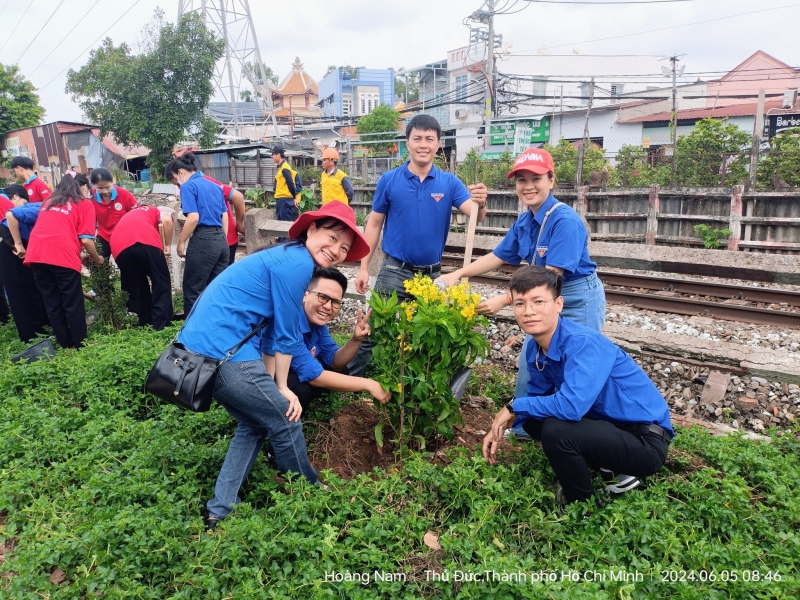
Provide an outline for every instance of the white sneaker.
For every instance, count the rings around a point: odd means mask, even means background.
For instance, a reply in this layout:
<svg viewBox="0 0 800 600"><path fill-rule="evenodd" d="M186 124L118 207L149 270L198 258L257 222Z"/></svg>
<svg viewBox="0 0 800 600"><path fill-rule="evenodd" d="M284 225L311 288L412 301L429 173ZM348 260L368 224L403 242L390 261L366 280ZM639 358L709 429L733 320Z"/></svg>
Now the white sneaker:
<svg viewBox="0 0 800 600"><path fill-rule="evenodd" d="M503 439L509 439L513 435L517 440L522 441L530 441L534 439L526 432L522 426L517 426L506 430L503 435Z"/></svg>
<svg viewBox="0 0 800 600"><path fill-rule="evenodd" d="M625 493L639 486L641 482L638 478L630 475L622 474L615 474L609 470L600 468L600 472L603 479L607 484L605 488L606 492L617 494Z"/></svg>

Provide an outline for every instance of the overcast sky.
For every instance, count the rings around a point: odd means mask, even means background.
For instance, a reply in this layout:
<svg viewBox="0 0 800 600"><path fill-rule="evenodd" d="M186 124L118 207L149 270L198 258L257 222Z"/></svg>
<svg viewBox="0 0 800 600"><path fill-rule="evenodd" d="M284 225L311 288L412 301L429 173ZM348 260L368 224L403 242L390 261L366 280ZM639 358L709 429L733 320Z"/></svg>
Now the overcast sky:
<svg viewBox="0 0 800 600"><path fill-rule="evenodd" d="M687 74L731 69L759 48L794 67L800 67L800 46L797 42L796 24L800 15L800 3L789 0L696 0L669 3L604 5L549 3L502 0L515 14L496 16L496 30L515 54L547 47L551 53L668 55L674 53L688 53L684 58ZM299 56L309 74L318 81L330 64L381 68L410 68L445 58L448 50L467 45L468 31L461 20L482 5L480 0L341 0L335 3L312 0L283 1L249 0L263 59L281 78L288 73L295 56ZM156 6L166 10L166 21L175 22L179 0L0 0L0 63L16 64L40 91L41 101L47 111L46 120L81 120L80 110L64 92L68 65L77 70L88 58L90 44L111 26L103 37L111 37L115 44L126 42L135 47L138 32L151 20ZM695 23L686 27L663 28Z"/></svg>

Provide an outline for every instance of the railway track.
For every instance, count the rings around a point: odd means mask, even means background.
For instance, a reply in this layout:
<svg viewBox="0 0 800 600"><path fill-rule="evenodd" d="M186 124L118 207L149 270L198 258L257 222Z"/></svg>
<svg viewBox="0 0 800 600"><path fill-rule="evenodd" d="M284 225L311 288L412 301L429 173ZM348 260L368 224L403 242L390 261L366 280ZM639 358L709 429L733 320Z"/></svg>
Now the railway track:
<svg viewBox="0 0 800 600"><path fill-rule="evenodd" d="M648 275L607 271L598 269L597 273L604 284L607 301L611 304L620 304L653 311L693 316L703 316L724 320L770 325L800 329L800 292L788 290L748 286L739 284L707 282L662 275ZM469 279L475 282L504 287L518 267L503 265L499 270ZM463 265L463 257L453 253L443 255L442 264L443 272L451 272ZM766 304L778 308L767 308Z"/></svg>

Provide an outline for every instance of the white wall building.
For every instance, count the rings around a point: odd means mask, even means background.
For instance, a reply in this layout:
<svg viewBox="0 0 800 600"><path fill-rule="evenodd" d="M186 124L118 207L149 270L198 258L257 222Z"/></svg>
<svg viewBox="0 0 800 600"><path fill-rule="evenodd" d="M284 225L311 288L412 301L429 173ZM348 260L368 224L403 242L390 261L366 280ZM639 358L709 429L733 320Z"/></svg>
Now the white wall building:
<svg viewBox="0 0 800 600"><path fill-rule="evenodd" d="M569 134L573 132L577 117L573 111L587 105L591 78L595 78L594 108L598 109L621 102L623 97L647 92L647 82L636 82L636 76L659 76L664 63L661 56L602 56L573 54L563 55L536 54L532 56L500 53L496 57L495 67L498 90L498 114L492 122L549 119L550 141L557 142L560 136L569 139L580 139L583 134L583 119L579 120L580 131L574 136ZM466 46L448 52L447 63L450 93L450 127L456 129L458 160L462 159L472 147L485 147L478 130L484 125L485 47ZM616 111L597 119L597 127L610 126L614 120ZM597 137L590 124L590 137ZM625 136L635 134L625 131Z"/></svg>

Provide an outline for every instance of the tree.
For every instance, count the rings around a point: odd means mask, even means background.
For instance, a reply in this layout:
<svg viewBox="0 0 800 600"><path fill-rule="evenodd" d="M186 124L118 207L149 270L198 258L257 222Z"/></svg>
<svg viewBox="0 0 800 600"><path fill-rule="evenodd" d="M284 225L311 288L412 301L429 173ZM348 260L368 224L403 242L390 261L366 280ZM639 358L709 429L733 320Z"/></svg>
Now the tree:
<svg viewBox="0 0 800 600"><path fill-rule="evenodd" d="M671 170L670 165L663 165L653 166L649 160L646 152L642 147L625 144L619 149L615 158L615 170L617 183L625 187L638 187L649 186L653 184L668 185L670 180Z"/></svg>
<svg viewBox="0 0 800 600"><path fill-rule="evenodd" d="M709 118L698 120L692 132L678 139L676 157L676 185L698 186L737 185L748 176L750 135L732 123Z"/></svg>
<svg viewBox="0 0 800 600"><path fill-rule="evenodd" d="M0 134L9 131L39 125L46 111L39 105L39 98L32 83L19 73L19 67L15 65L7 66L0 64Z"/></svg>
<svg viewBox="0 0 800 600"><path fill-rule="evenodd" d="M358 70L366 68L363 66L358 67L354 67L347 65L342 67L343 70L350 75L352 79L358 79ZM340 68L335 65L329 65L323 78Z"/></svg>
<svg viewBox="0 0 800 600"><path fill-rule="evenodd" d="M224 52L224 41L218 39L207 29L198 13L187 13L176 26L168 23L161 28L152 51L133 56L127 45L114 46L111 39L104 40L100 48L91 52L89 61L79 71L69 70L66 89L90 120L100 125L104 135L111 130L119 142L130 145L139 144L151 149L146 163L157 172L161 172L175 145L186 138L188 132L206 140L217 126L203 114L214 91L211 80L216 62Z"/></svg>
<svg viewBox="0 0 800 600"><path fill-rule="evenodd" d="M769 153L762 153L757 172L757 185L770 187L775 186L777 182L782 181L793 187L800 186L800 128L796 127L782 131L770 140Z"/></svg>
<svg viewBox="0 0 800 600"><path fill-rule="evenodd" d="M371 152L376 151L386 151L396 139L398 135L398 126L400 114L388 105L378 105L370 114L361 116L358 121L357 126L357 132L363 141L370 142L383 140L387 140L387 143L370 144L367 146Z"/></svg>
<svg viewBox="0 0 800 600"><path fill-rule="evenodd" d="M545 143L544 149L550 153L554 160L556 181L559 186L570 186L575 184L578 154L578 149L570 142L563 137L555 147ZM614 176L614 171L605 156L603 150L590 145L585 151L582 172L582 185L590 184L591 171L608 172L610 181Z"/></svg>
<svg viewBox="0 0 800 600"><path fill-rule="evenodd" d="M248 61L243 65L243 74L245 80L249 80L248 73L251 73L257 83L267 88L261 76L261 71L258 66ZM245 89L240 91L240 100L247 102L252 102L257 100L258 96L255 89ZM279 78L270 67L262 62L263 71L267 81L273 84L278 85Z"/></svg>
<svg viewBox="0 0 800 600"><path fill-rule="evenodd" d="M417 74L415 71L410 77L406 76L395 76L395 96L404 102L414 102L419 100L419 90L417 84ZM406 85L407 87L407 97L406 94ZM403 67L399 69L402 71Z"/></svg>

